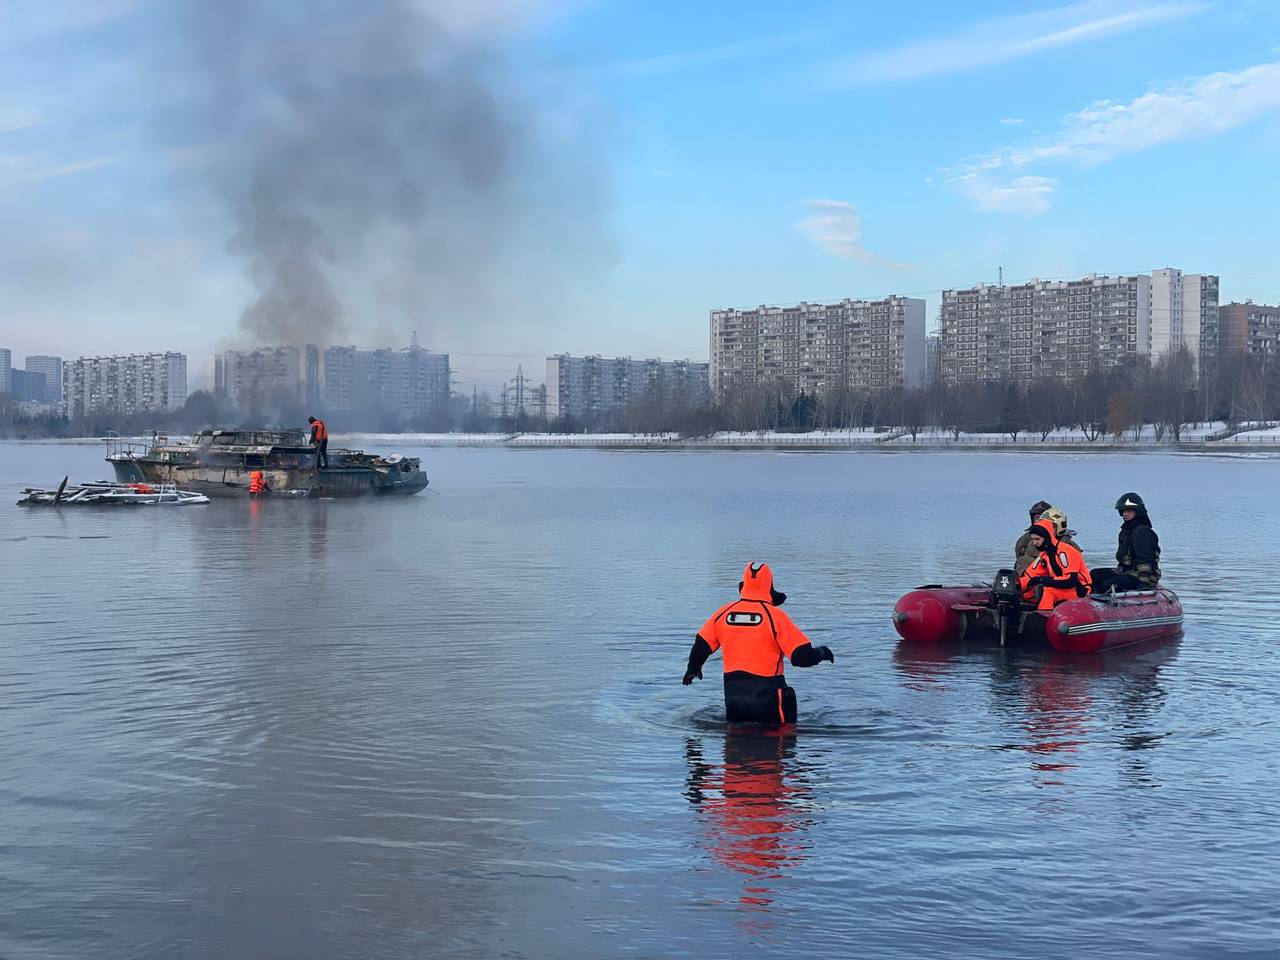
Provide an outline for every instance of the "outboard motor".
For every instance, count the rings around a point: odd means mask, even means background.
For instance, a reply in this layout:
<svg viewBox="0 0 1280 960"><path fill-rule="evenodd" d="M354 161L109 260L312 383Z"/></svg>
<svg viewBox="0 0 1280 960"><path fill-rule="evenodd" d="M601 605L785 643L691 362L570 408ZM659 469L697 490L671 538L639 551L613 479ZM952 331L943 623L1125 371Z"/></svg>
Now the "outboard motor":
<svg viewBox="0 0 1280 960"><path fill-rule="evenodd" d="M1013 570L1004 568L997 570L992 582L992 604L997 620L1001 647L1005 645L1008 631L1020 611L1022 604L1022 592L1019 586L1017 573Z"/></svg>

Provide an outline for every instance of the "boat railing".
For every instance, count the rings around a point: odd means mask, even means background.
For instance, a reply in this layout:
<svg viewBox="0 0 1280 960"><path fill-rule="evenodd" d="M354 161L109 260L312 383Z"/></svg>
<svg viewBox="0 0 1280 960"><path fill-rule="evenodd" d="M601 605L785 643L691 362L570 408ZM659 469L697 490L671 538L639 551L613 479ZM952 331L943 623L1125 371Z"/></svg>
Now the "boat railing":
<svg viewBox="0 0 1280 960"><path fill-rule="evenodd" d="M130 460L148 457L155 448L193 444L193 438L187 435L174 435L154 432L149 436L137 436L123 437L111 430L103 439L107 449L107 460Z"/></svg>

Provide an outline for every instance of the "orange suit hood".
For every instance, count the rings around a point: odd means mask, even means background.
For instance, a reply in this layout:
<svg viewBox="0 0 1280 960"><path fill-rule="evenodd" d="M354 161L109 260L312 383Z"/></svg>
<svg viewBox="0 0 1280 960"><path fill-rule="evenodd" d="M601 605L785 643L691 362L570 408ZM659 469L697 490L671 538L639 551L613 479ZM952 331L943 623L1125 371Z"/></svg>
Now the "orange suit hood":
<svg viewBox="0 0 1280 960"><path fill-rule="evenodd" d="M765 602L775 606L781 606L787 596L775 590L771 568L765 563L757 563L753 561L747 564L743 572L743 577L739 585L739 592L741 599Z"/></svg>
<svg viewBox="0 0 1280 960"><path fill-rule="evenodd" d="M1057 549L1057 540L1053 523L1046 520L1037 520L1029 527L1029 532L1038 534L1047 539L1047 549L1051 551Z"/></svg>

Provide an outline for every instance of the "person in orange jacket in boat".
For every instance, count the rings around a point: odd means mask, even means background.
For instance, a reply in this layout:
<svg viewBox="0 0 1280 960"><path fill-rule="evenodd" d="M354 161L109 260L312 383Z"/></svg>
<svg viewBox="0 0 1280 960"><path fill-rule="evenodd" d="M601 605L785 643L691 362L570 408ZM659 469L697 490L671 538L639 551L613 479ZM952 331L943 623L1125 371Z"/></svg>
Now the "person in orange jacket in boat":
<svg viewBox="0 0 1280 960"><path fill-rule="evenodd" d="M738 586L740 598L723 606L713 614L695 636L682 682L685 686L702 677L701 668L715 650L723 650L724 690L727 722L734 723L752 722L776 726L796 722L797 706L795 692L784 681L784 660L788 658L794 667L811 667L836 658L828 646L814 647L784 611L779 610L787 595L774 589L772 572L767 564L748 563Z"/></svg>
<svg viewBox="0 0 1280 960"><path fill-rule="evenodd" d="M1038 555L1019 577L1019 584L1025 601L1043 612L1051 610L1059 603L1088 595L1092 580L1089 570L1079 549L1069 541L1057 539L1053 520L1042 518L1033 523L1028 531L1032 545L1039 551Z"/></svg>
<svg viewBox="0 0 1280 960"><path fill-rule="evenodd" d="M328 438L327 426L324 421L313 416L308 418L310 426L310 443L317 447L316 469L329 467L327 454Z"/></svg>

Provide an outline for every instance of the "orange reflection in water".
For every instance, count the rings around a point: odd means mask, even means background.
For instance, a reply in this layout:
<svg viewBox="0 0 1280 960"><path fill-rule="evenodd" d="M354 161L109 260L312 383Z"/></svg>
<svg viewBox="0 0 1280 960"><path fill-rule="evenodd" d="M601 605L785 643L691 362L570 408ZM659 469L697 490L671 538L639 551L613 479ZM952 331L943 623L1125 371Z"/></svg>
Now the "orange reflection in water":
<svg viewBox="0 0 1280 960"><path fill-rule="evenodd" d="M808 856L804 833L807 828L806 801L810 792L794 769L794 734L753 730L749 732L729 732L723 743L723 766L705 760L701 741L690 738L686 743L686 757L689 767L685 796L697 807L706 835L706 847L715 861L744 876L740 903L751 908L767 908L775 898L777 884Z"/></svg>

